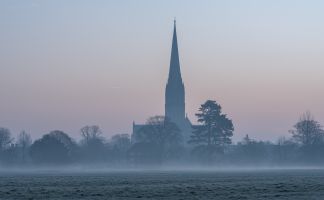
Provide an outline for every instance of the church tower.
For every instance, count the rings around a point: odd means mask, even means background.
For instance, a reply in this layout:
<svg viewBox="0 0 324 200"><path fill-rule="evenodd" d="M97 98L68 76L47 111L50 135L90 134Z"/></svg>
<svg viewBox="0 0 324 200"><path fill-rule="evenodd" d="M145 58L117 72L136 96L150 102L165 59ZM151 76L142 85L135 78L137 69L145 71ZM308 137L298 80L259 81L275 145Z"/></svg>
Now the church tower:
<svg viewBox="0 0 324 200"><path fill-rule="evenodd" d="M185 113L185 91L184 86L181 75L179 57L177 40L176 25L176 21L174 21L174 26L172 44L170 64L168 80L166 85L165 96L165 116L175 123L180 127L182 127L186 120Z"/></svg>
<svg viewBox="0 0 324 200"><path fill-rule="evenodd" d="M165 117L169 118L173 122L177 125L181 132L184 140L185 145L189 144L185 141L188 141L192 132L192 125L189 119L185 115L185 90L181 75L179 57L177 40L176 25L176 21L174 21L174 26L172 44L171 55L168 78L166 86L165 95ZM148 125L144 124L136 124L134 121L133 126L132 143L136 143L134 135L144 127Z"/></svg>

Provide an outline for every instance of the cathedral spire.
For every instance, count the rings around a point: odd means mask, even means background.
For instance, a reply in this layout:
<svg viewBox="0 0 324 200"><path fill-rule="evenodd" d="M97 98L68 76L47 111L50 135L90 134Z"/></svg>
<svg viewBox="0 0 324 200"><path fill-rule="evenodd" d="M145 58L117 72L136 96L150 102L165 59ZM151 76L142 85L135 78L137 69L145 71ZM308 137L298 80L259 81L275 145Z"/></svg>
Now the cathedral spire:
<svg viewBox="0 0 324 200"><path fill-rule="evenodd" d="M172 44L170 64L168 81L166 85L165 98L165 116L167 117L177 124L180 128L183 123L184 125L185 117L185 91L184 86L181 75L179 57L177 39L176 26L176 22L174 19L174 26Z"/></svg>
<svg viewBox="0 0 324 200"><path fill-rule="evenodd" d="M176 21L174 18L174 26L172 44L171 55L170 64L169 75L168 79L168 83L174 82L178 82L178 81L182 82L180 67L179 57L177 40L176 25Z"/></svg>

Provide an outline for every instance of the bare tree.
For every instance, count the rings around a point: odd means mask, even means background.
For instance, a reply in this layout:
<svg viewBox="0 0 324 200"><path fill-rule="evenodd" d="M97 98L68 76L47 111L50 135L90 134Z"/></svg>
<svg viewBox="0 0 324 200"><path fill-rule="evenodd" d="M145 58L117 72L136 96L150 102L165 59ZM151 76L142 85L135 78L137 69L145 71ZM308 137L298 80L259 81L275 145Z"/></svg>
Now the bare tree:
<svg viewBox="0 0 324 200"><path fill-rule="evenodd" d="M80 130L83 141L84 144L88 145L91 141L96 140L101 140L103 139L101 135L102 135L102 132L99 127L100 126L94 125L90 126L86 126L82 128Z"/></svg>
<svg viewBox="0 0 324 200"><path fill-rule="evenodd" d="M322 141L323 135L324 131L323 131L322 127L318 121L316 121L310 112L305 112L300 118L300 119L294 126L294 128L296 129L288 131L293 135L293 137L295 140L303 145L312 145L323 142Z"/></svg>
<svg viewBox="0 0 324 200"><path fill-rule="evenodd" d="M99 127L99 126L94 125L92 126L86 126L82 128L80 130L82 138L81 143L81 149L83 160L89 162L89 161L94 162L101 162L105 161L106 158L107 160L107 145L105 144L105 140L103 136L102 137L102 132Z"/></svg>

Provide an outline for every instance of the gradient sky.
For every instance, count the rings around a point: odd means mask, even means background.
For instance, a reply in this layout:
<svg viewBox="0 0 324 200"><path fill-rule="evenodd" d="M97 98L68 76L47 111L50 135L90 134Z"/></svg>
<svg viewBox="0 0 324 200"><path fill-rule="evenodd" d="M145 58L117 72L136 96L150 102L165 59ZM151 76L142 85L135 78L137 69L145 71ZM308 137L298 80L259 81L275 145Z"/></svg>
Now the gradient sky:
<svg viewBox="0 0 324 200"><path fill-rule="evenodd" d="M105 136L120 133L131 133L133 119L139 123L144 122L148 116L164 113L164 91L168 73L173 25L173 18L176 17L182 75L186 89L186 108L191 121L196 122L194 115L201 103L208 99L214 99L222 105L224 113L233 119L235 127L235 141L240 140L246 133L255 138L275 141L280 136L289 136L288 131L304 111L311 111L319 122L324 123L324 24L324 1L316 0L269 0L175 1L171 0L157 1L142 0L130 1L65 1L51 0L28 1L2 0L0 6L0 125L10 128L15 135L23 129L31 133L34 139L54 129L61 129L78 139L80 128L85 125L97 124L103 129Z"/></svg>

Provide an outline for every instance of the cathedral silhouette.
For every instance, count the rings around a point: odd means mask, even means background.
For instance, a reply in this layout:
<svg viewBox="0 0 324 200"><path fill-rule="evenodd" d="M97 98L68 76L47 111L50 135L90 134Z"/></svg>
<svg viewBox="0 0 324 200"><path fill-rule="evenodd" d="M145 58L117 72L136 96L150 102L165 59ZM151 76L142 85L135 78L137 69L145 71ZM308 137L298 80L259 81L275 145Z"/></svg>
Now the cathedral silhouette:
<svg viewBox="0 0 324 200"><path fill-rule="evenodd" d="M176 21L174 21L174 26L172 43L170 65L168 78L166 86L165 95L165 117L166 117L177 125L181 132L185 141L189 140L192 130L192 125L185 113L185 89L184 84L182 80L180 66L178 47L177 38L176 25ZM146 124L135 124L135 121L133 124L133 134L140 130Z"/></svg>

